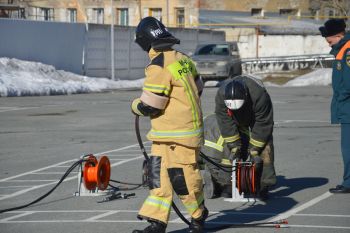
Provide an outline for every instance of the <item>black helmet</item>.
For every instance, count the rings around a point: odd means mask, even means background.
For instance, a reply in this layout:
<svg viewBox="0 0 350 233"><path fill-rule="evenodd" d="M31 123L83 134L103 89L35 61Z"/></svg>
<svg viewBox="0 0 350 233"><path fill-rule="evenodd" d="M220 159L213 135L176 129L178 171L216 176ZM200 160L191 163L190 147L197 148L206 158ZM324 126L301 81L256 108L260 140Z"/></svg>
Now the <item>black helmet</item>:
<svg viewBox="0 0 350 233"><path fill-rule="evenodd" d="M160 21L153 17L146 17L141 20L136 29L135 42L145 51L149 51L152 46L155 50L160 50L164 49L169 48L175 44L179 44L181 42L177 38L173 37L171 33L168 30Z"/></svg>
<svg viewBox="0 0 350 233"><path fill-rule="evenodd" d="M232 110L236 110L242 107L247 98L248 92L247 94L247 89L245 85L242 81L238 80L231 80L225 87L224 100L225 104L228 108Z"/></svg>

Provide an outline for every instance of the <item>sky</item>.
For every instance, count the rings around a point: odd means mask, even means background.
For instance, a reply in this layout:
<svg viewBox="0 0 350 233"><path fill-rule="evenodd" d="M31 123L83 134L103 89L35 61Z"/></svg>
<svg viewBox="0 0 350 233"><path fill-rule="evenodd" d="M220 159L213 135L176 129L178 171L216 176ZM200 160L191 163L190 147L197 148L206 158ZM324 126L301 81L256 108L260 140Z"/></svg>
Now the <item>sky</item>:
<svg viewBox="0 0 350 233"><path fill-rule="evenodd" d="M119 80L115 81L105 78L96 78L79 75L61 70L56 70L53 66L40 63L0 57L0 97L31 96L59 95L98 92L103 92L107 90L130 89L140 89L144 81L143 77L132 81L126 80ZM325 69L318 69L307 74L298 77L280 86L282 87L303 86L325 86L331 84L331 68ZM204 86L217 86L219 82L211 81L207 81ZM278 85L266 82L265 86L278 86ZM253 74L257 79L263 78Z"/></svg>

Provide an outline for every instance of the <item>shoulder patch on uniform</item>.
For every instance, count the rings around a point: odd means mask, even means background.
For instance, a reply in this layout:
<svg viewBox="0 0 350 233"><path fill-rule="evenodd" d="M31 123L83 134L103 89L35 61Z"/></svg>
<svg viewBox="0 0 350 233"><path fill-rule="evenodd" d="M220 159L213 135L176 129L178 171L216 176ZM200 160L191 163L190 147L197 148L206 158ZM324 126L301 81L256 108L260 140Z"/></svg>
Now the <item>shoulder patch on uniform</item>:
<svg viewBox="0 0 350 233"><path fill-rule="evenodd" d="M151 61L149 65L155 65L159 66L163 68L164 66L164 53L161 53Z"/></svg>
<svg viewBox="0 0 350 233"><path fill-rule="evenodd" d="M337 61L336 66L337 71L338 70L342 70L342 65L340 61Z"/></svg>
<svg viewBox="0 0 350 233"><path fill-rule="evenodd" d="M347 54L345 60L347 65L350 67L350 53L348 56Z"/></svg>

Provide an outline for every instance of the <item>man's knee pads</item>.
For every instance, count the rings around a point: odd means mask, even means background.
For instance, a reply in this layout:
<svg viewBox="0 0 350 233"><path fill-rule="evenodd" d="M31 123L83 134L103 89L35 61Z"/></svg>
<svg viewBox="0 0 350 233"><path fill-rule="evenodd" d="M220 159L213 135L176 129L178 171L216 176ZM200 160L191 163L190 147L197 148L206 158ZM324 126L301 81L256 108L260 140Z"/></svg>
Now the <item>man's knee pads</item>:
<svg viewBox="0 0 350 233"><path fill-rule="evenodd" d="M177 195L187 195L189 194L186 183L183 170L182 168L169 168L168 171L169 177L174 190L175 191Z"/></svg>
<svg viewBox="0 0 350 233"><path fill-rule="evenodd" d="M150 189L151 190L156 188L160 188L160 177L161 161L161 157L157 156L150 156L149 160L147 164L148 172L148 185Z"/></svg>

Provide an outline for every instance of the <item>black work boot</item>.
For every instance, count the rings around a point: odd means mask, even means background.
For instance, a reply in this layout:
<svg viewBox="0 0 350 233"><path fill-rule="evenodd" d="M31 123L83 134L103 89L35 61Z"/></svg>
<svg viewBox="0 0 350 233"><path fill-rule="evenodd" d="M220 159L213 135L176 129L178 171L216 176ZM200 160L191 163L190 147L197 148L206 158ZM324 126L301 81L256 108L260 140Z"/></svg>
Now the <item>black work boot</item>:
<svg viewBox="0 0 350 233"><path fill-rule="evenodd" d="M269 189L268 187L264 187L262 188L261 188L258 194L259 201L260 200L264 202L266 202L269 198Z"/></svg>
<svg viewBox="0 0 350 233"><path fill-rule="evenodd" d="M221 195L221 197L227 198L231 198L232 196L232 186L230 185L225 185L222 190Z"/></svg>
<svg viewBox="0 0 350 233"><path fill-rule="evenodd" d="M131 233L165 233L166 225L162 223L153 221L149 221L151 225L150 225L143 230L135 230Z"/></svg>
<svg viewBox="0 0 350 233"><path fill-rule="evenodd" d="M209 212L207 208L205 206L202 215L199 219L195 219L193 218L191 219L191 223L189 227L188 233L202 233L203 231L205 221L208 216Z"/></svg>

